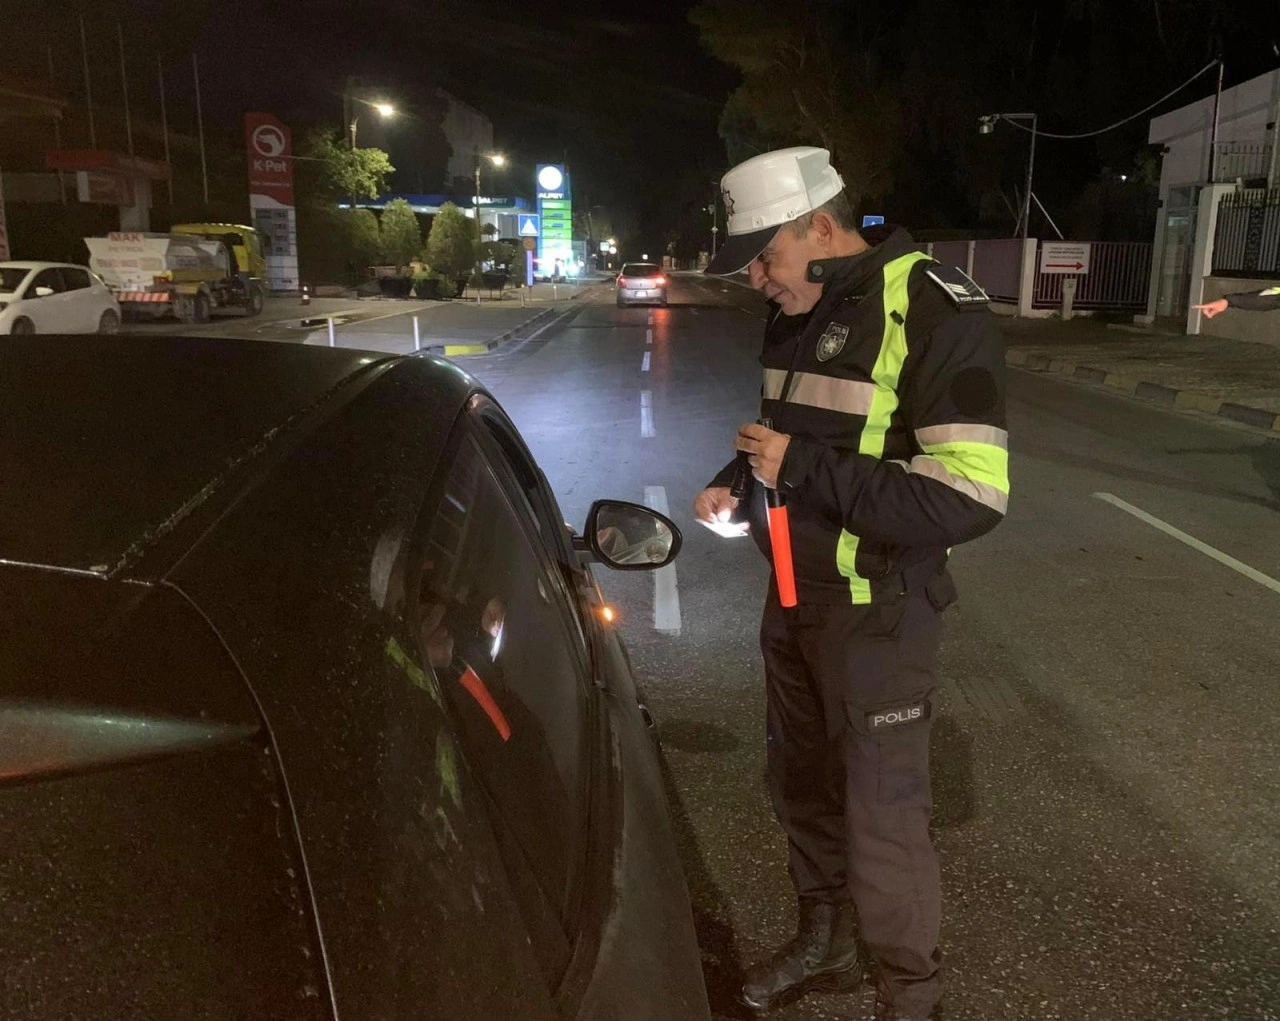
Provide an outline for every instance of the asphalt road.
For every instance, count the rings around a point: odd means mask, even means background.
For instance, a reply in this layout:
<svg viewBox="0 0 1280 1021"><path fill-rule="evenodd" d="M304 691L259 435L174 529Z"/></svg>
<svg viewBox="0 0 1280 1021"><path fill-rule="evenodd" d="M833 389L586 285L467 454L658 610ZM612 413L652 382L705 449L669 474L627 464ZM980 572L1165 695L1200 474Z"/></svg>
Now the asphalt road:
<svg viewBox="0 0 1280 1021"><path fill-rule="evenodd" d="M945 871L946 1019L1280 1019L1280 769L1275 734L1280 716L1280 443L1244 429L1213 424L1067 382L1014 371L1010 399L1013 494L1008 521L952 558L962 600L949 614L933 752L936 837ZM763 787L763 693L756 634L767 568L748 539L720 539L691 520L692 497L731 456L735 427L756 414L761 306L754 294L732 285L677 275L669 309L616 309L606 294L534 339L460 362L489 385L522 430L559 496L566 518L580 527L594 497L665 500L687 540L671 580L601 571L661 728L713 1003L721 1016L740 1016L731 999L741 967L789 936L795 915L780 836ZM863 997L809 997L774 1018L849 1018L867 1004Z"/></svg>

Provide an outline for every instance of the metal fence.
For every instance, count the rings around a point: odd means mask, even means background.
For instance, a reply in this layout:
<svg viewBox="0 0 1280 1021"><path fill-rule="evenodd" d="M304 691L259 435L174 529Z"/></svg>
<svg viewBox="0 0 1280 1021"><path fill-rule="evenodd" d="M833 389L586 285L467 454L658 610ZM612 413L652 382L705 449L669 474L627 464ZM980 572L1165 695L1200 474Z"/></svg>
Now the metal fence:
<svg viewBox="0 0 1280 1021"><path fill-rule="evenodd" d="M932 242L929 247L932 258L945 265L955 266L967 272L968 260L969 240L955 240L953 241L940 241Z"/></svg>
<svg viewBox="0 0 1280 1021"><path fill-rule="evenodd" d="M1088 272L1077 276L1077 288L1072 307L1078 310L1114 311L1129 311L1146 310L1153 246L1149 243L1091 242ZM1037 309L1058 308L1062 301L1062 281L1068 274L1042 273L1037 270L1032 306Z"/></svg>
<svg viewBox="0 0 1280 1021"><path fill-rule="evenodd" d="M980 240L975 242L972 277L993 300L1017 303L1020 292L1023 243L1019 238L1010 239Z"/></svg>
<svg viewBox="0 0 1280 1021"><path fill-rule="evenodd" d="M1267 278L1280 277L1280 187L1271 189L1244 189L1223 196L1219 201L1212 256L1212 275L1226 277Z"/></svg>
<svg viewBox="0 0 1280 1021"><path fill-rule="evenodd" d="M1236 142L1217 142L1215 150L1213 180L1219 182L1230 182L1240 179L1254 179L1267 176L1270 170L1272 146L1268 143Z"/></svg>

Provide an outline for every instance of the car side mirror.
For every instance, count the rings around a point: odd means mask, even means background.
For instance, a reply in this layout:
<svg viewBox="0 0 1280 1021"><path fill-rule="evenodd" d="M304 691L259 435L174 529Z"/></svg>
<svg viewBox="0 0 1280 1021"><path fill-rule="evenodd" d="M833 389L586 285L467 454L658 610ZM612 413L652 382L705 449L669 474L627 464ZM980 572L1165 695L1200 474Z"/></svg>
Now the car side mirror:
<svg viewBox="0 0 1280 1021"><path fill-rule="evenodd" d="M46 297L54 294L54 290L50 287L41 285L34 288L34 297Z"/></svg>
<svg viewBox="0 0 1280 1021"><path fill-rule="evenodd" d="M574 541L576 546L587 548L596 560L613 569L628 571L654 570L673 562L680 549L683 540L679 528L668 518L644 506L623 501L599 500L593 504L588 514L583 537Z"/></svg>

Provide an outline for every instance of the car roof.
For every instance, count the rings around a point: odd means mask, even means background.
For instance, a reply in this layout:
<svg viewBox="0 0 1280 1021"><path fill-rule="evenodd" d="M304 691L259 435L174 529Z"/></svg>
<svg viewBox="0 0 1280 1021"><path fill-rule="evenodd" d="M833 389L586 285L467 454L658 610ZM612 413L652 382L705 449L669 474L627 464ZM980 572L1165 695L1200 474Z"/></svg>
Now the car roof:
<svg viewBox="0 0 1280 1021"><path fill-rule="evenodd" d="M309 412L359 389L355 384L406 361L431 377L433 398L443 415L462 405L478 384L454 365L440 360L274 342L147 335L67 337L45 336L0 338L0 563L41 565L108 576L125 575L158 540L184 548L180 526L203 504L233 499L238 490L227 479L297 427Z"/></svg>
<svg viewBox="0 0 1280 1021"><path fill-rule="evenodd" d="M0 262L0 268L13 268L31 270L66 267L77 268L86 268L80 265L65 263L41 261L23 261L12 260Z"/></svg>
<svg viewBox="0 0 1280 1021"><path fill-rule="evenodd" d="M221 233L243 232L256 231L256 228L246 225L217 222L190 222L188 223L174 224L171 228L171 232L181 232L183 228L197 228L208 229L212 232Z"/></svg>

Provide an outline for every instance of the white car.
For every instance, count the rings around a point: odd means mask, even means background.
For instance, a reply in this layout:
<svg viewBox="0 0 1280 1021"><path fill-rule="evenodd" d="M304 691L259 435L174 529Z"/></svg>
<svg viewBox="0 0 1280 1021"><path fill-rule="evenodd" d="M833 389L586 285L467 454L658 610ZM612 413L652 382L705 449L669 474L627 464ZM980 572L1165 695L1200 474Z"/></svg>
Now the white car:
<svg viewBox="0 0 1280 1021"><path fill-rule="evenodd" d="M122 321L118 304L103 281L84 266L46 262L0 261L0 334L55 334L116 333Z"/></svg>

